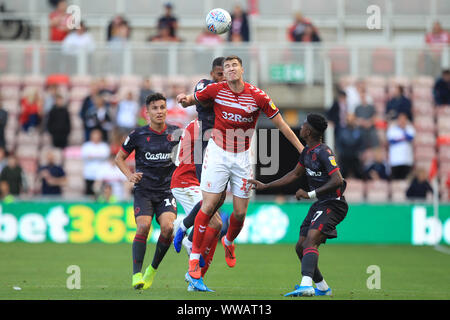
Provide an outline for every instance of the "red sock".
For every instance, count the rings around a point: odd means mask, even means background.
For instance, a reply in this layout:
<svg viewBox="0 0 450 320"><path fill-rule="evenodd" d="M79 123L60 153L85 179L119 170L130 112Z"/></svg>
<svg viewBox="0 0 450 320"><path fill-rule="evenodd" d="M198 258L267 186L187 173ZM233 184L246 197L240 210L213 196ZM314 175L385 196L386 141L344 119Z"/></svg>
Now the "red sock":
<svg viewBox="0 0 450 320"><path fill-rule="evenodd" d="M215 238L217 238L217 234L218 234L220 230L215 229L208 226L205 232L201 249L201 253L202 253L204 258L206 259L206 256L209 251L211 247L211 245Z"/></svg>
<svg viewBox="0 0 450 320"><path fill-rule="evenodd" d="M201 276L204 277L213 259L214 254L218 243L219 238L216 236L213 240L210 246L210 248L208 253L205 258L204 256L205 261L205 265L201 270Z"/></svg>
<svg viewBox="0 0 450 320"><path fill-rule="evenodd" d="M206 230L210 220L210 216L206 214L201 210L199 210L194 222L194 229L193 240L192 253L196 254L200 254L204 237L206 232Z"/></svg>
<svg viewBox="0 0 450 320"><path fill-rule="evenodd" d="M234 213L231 214L228 230L226 235L226 239L231 242L238 236L244 224L245 218L241 221L237 220L235 217Z"/></svg>

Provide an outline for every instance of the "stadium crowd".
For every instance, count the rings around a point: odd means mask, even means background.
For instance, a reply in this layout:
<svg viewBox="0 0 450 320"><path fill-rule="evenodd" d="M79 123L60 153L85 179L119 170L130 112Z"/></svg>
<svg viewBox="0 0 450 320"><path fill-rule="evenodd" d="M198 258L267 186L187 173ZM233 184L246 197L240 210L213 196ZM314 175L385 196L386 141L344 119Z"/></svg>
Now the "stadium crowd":
<svg viewBox="0 0 450 320"><path fill-rule="evenodd" d="M175 102L176 94L192 91L192 81L166 82L164 86L155 85L150 78L131 77L127 80L88 77L79 82L67 77L40 79L35 83L18 80L0 79L0 188L3 201L12 201L16 196L51 195L61 196L65 189L81 191L86 195L104 201L128 200L130 187L110 160L132 128L146 124L144 108L145 97L162 88L167 97L168 121L183 127L197 116L193 108L184 109ZM408 186L401 189L405 197L423 199L429 197L431 190L427 175L431 159L439 154L435 133L441 134L441 122L438 115L450 116L450 70L444 70L434 82L415 83L404 79L393 81L378 77L363 79L341 78L335 101L326 113L333 126L338 159L344 178L365 181L407 181ZM61 42L63 51L69 55L77 53L79 49L95 50L95 42L86 25L82 22L79 29L67 30L67 0L50 1L55 8L49 15L50 41ZM286 30L288 42L321 42L319 30L310 19L298 11L291 26ZM149 41L183 41L178 35L178 22L172 3L165 3L163 15L158 19L157 34L148 36ZM226 38L229 42L246 42L251 40L249 15L237 4L232 11L233 24ZM119 47L131 38L132 28L125 16L114 16L106 29L106 39L112 47ZM449 33L442 28L439 22L435 22L431 31L425 35L425 43L432 44L450 43ZM225 41L219 36L203 31L197 37L197 43L213 45ZM36 155L19 147L22 140L35 145ZM443 185L450 189L450 167L449 174ZM73 177L83 177L83 182L71 183ZM432 117L425 117L432 107Z"/></svg>

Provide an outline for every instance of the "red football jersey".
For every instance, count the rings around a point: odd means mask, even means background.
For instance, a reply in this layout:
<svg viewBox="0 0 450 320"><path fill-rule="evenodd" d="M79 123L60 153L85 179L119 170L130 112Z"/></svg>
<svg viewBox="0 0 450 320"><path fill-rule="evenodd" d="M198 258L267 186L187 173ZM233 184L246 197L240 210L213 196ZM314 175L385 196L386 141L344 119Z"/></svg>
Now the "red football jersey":
<svg viewBox="0 0 450 320"><path fill-rule="evenodd" d="M273 118L279 111L270 98L264 91L248 83L244 83L244 88L242 92L236 93L231 90L226 81L216 83L212 83L208 85L203 89L194 93L195 99L199 102L214 101L215 124L212 136L216 144L225 150L231 152L241 152L247 150L250 145L250 140L255 128L261 109L269 118Z"/></svg>
<svg viewBox="0 0 450 320"><path fill-rule="evenodd" d="M196 175L196 169L194 159L194 145L200 134L201 134L198 121L196 118L195 120L191 121L185 129L182 136L180 138L178 153L178 158L179 164L172 175L171 184L170 188L184 188L192 186L198 186L200 185Z"/></svg>

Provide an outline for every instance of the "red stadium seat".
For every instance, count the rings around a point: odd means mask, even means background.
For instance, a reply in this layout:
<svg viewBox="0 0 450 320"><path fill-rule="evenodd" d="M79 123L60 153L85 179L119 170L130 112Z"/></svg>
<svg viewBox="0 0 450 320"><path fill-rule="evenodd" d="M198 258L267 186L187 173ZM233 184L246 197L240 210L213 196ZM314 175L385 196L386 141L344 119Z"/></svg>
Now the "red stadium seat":
<svg viewBox="0 0 450 320"><path fill-rule="evenodd" d="M421 146L414 149L414 159L418 161L426 160L430 160L434 158L436 155L436 150L434 146L422 146L424 145Z"/></svg>
<svg viewBox="0 0 450 320"><path fill-rule="evenodd" d="M430 147L430 146L434 147L436 144L436 138L434 134L435 133L428 132L424 132L415 136L413 143L415 148L420 147Z"/></svg>
<svg viewBox="0 0 450 320"><path fill-rule="evenodd" d="M418 115L418 116L423 115L433 115L435 112L435 108L432 102L428 100L414 100L412 104L412 110L415 116Z"/></svg>
<svg viewBox="0 0 450 320"><path fill-rule="evenodd" d="M4 100L2 101L3 109L7 111L10 115L9 120L8 118L8 122L12 115L16 115L20 113L21 108L20 107L19 99L14 99L12 100Z"/></svg>
<svg viewBox="0 0 450 320"><path fill-rule="evenodd" d="M346 179L347 185L344 195L347 201L352 202L363 202L364 200L364 182L361 180L350 178Z"/></svg>
<svg viewBox="0 0 450 320"><path fill-rule="evenodd" d="M414 125L417 131L420 132L432 132L434 133L436 129L436 125L433 116L422 115L420 116L416 116L414 119Z"/></svg>
<svg viewBox="0 0 450 320"><path fill-rule="evenodd" d="M93 77L89 75L72 75L70 79L70 84L73 88L76 87L90 87L93 80Z"/></svg>
<svg viewBox="0 0 450 320"><path fill-rule="evenodd" d="M450 115L450 105L441 105L443 106L436 107L436 114L439 116L446 115Z"/></svg>
<svg viewBox="0 0 450 320"><path fill-rule="evenodd" d="M46 81L45 77L42 75L27 75L23 77L23 85L26 86L31 86L38 87L42 89L45 87Z"/></svg>
<svg viewBox="0 0 450 320"><path fill-rule="evenodd" d="M391 192L391 200L395 202L405 202L406 200L406 192L409 186L409 181L407 180L394 180L390 182Z"/></svg>
<svg viewBox="0 0 450 320"><path fill-rule="evenodd" d="M79 87L73 87L70 91L70 92L69 96L71 101L81 101L85 99L90 93L90 91L89 87L83 87L77 86Z"/></svg>
<svg viewBox="0 0 450 320"><path fill-rule="evenodd" d="M389 185L387 181L383 180L371 180L366 183L366 185L367 201L372 202L385 202L389 201Z"/></svg>
<svg viewBox="0 0 450 320"><path fill-rule="evenodd" d="M0 86L13 86L20 87L22 84L22 77L16 74L2 74L4 75L0 75Z"/></svg>
<svg viewBox="0 0 450 320"><path fill-rule="evenodd" d="M81 110L82 105L82 101L76 100L75 101L71 101L68 106L68 110L70 114L78 115Z"/></svg>
<svg viewBox="0 0 450 320"><path fill-rule="evenodd" d="M119 82L119 86L125 86L141 88L143 81L143 77L138 75L122 75L120 78Z"/></svg>
<svg viewBox="0 0 450 320"><path fill-rule="evenodd" d="M0 89L0 98L6 100L17 100L18 102L20 95L20 90L18 86L1 86Z"/></svg>
<svg viewBox="0 0 450 320"><path fill-rule="evenodd" d="M346 74L350 73L350 53L348 48L346 47L333 47L335 48L331 48L328 52L328 57L330 58L331 64L331 68L334 74Z"/></svg>
<svg viewBox="0 0 450 320"><path fill-rule="evenodd" d="M412 96L414 100L427 101L432 101L433 99L432 88L431 88L424 86L418 86L416 85L412 87Z"/></svg>
<svg viewBox="0 0 450 320"><path fill-rule="evenodd" d="M372 72L378 74L392 74L395 70L395 54L393 50L389 48L377 48L372 51Z"/></svg>
<svg viewBox="0 0 450 320"><path fill-rule="evenodd" d="M443 135L450 134L450 115L443 115L438 117L437 118L438 134L441 135Z"/></svg>
<svg viewBox="0 0 450 320"><path fill-rule="evenodd" d="M435 82L434 78L430 76L418 76L413 79L412 84L414 86L419 86L431 88L434 86L434 82Z"/></svg>

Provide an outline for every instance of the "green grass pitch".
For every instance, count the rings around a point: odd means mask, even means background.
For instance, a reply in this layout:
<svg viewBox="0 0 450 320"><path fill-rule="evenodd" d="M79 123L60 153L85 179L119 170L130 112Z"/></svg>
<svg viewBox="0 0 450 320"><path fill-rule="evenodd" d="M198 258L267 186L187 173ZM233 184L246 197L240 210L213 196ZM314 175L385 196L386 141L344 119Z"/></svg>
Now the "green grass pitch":
<svg viewBox="0 0 450 320"><path fill-rule="evenodd" d="M57 244L53 243L31 244L18 242L0 244L0 300L21 299L96 299L100 300L131 299L191 300L220 299L270 300L277 299L350 299L358 300L387 299L450 299L450 255L439 252L430 247L366 245L348 245L328 244L320 247L319 266L327 282L333 290L334 297L292 298L284 298L283 294L293 290L294 285L300 281L300 266L295 253L293 244L261 245L236 244L237 265L231 269L226 266L223 249L219 243L214 260L204 281L216 293L186 292L187 285L184 281L184 275L187 269L187 256L184 250L177 255L172 246L160 266L152 287L148 290L138 292L131 288L131 244ZM78 265L81 271L81 289L68 289L65 285L70 274L65 272L70 265ZM368 289L366 283L371 274L367 273L367 268L371 265L380 266L381 276L381 289ZM152 261L155 244L148 244L144 268ZM21 290L13 289L20 286Z"/></svg>

